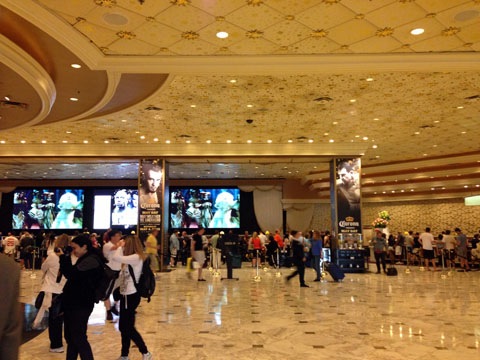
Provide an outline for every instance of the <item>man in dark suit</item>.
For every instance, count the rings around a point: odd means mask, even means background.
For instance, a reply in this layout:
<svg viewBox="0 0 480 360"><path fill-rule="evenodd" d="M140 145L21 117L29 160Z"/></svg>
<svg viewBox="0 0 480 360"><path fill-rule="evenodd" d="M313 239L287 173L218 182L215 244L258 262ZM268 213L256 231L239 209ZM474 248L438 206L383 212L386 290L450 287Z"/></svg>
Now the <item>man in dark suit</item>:
<svg viewBox="0 0 480 360"><path fill-rule="evenodd" d="M0 360L17 360L21 337L22 323L20 309L20 305L18 301L19 293L19 287L20 273L19 266L10 258L0 253L0 274L5 275L0 282L0 293L3 294L2 299L2 311L0 311Z"/></svg>

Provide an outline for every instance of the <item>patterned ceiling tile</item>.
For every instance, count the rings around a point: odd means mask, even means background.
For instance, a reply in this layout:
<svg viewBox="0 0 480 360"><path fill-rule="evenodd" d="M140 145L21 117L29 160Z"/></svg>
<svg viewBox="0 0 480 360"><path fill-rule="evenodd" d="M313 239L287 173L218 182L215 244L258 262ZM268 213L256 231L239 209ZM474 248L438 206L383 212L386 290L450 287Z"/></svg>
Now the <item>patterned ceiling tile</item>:
<svg viewBox="0 0 480 360"><path fill-rule="evenodd" d="M393 51L401 47L403 44L391 36L380 37L372 37L358 42L349 46L351 50L357 53L361 52L370 53L383 53Z"/></svg>
<svg viewBox="0 0 480 360"><path fill-rule="evenodd" d="M365 14L369 13L377 9L382 8L390 4L397 2L397 0L383 0L369 1L347 0L343 0L342 3L345 6L351 9L355 12Z"/></svg>
<svg viewBox="0 0 480 360"><path fill-rule="evenodd" d="M321 3L308 9L305 11L296 15L296 20L301 23L313 29L322 28L328 29L337 26L354 18L355 17L355 13L341 4L341 3L329 6Z"/></svg>
<svg viewBox="0 0 480 360"><path fill-rule="evenodd" d="M266 30L264 38L282 46L295 46L296 43L302 40L311 33L311 29L308 27L296 21L291 21L285 20L275 25L273 31Z"/></svg>
<svg viewBox="0 0 480 360"><path fill-rule="evenodd" d="M456 0L441 1L433 0L416 0L416 3L430 13L436 13L457 7L462 5L473 6L474 1Z"/></svg>
<svg viewBox="0 0 480 360"><path fill-rule="evenodd" d="M169 48L173 44L181 40L181 32L177 30L165 25L160 23L156 21L148 21L135 30L138 35L138 39L157 46L161 48Z"/></svg>
<svg viewBox="0 0 480 360"><path fill-rule="evenodd" d="M110 50L118 54L139 55L145 54L146 55L151 55L155 54L159 51L158 47L145 42L135 38L131 39L127 38L121 38L114 42L108 46L109 50Z"/></svg>
<svg viewBox="0 0 480 360"><path fill-rule="evenodd" d="M403 3L396 1L384 7L379 8L367 14L366 15L366 19L375 25L380 28L388 26L393 28L404 25L414 19L425 18L427 12L414 2Z"/></svg>
<svg viewBox="0 0 480 360"><path fill-rule="evenodd" d="M113 42L118 40L118 36L116 34L117 30L113 29L107 29L103 27L100 27L86 21L82 21L74 23L74 27L83 34L87 37L92 40L93 43L99 47L109 47Z"/></svg>
<svg viewBox="0 0 480 360"><path fill-rule="evenodd" d="M465 43L456 36L447 36L449 37L439 35L415 43L410 46L414 51L418 52L439 51L439 52L444 51L448 51L461 46Z"/></svg>
<svg viewBox="0 0 480 360"><path fill-rule="evenodd" d="M250 39L246 39L241 41L237 43L232 44L229 48L234 52L238 54L252 55L259 54L267 54L271 53L276 50L279 46L267 40L262 38L254 39Z"/></svg>
<svg viewBox="0 0 480 360"><path fill-rule="evenodd" d="M424 18L417 21L411 22L402 26L395 28L395 32L394 37L404 44L409 44L411 45L429 38L439 35L444 28L444 26L438 22L436 18ZM418 28L422 28L426 31L422 34L418 35L412 35L410 31Z"/></svg>
<svg viewBox="0 0 480 360"><path fill-rule="evenodd" d="M369 22L364 20L353 19L331 29L330 28L329 38L335 41L340 44L352 44L362 40L362 39L374 36L377 28ZM353 28L356 31L352 31Z"/></svg>
<svg viewBox="0 0 480 360"><path fill-rule="evenodd" d="M171 6L154 17L159 22L183 32L186 31L198 31L212 22L216 20L214 16L191 6Z"/></svg>
<svg viewBox="0 0 480 360"><path fill-rule="evenodd" d="M192 0L191 6L202 10L215 16L226 16L232 13L236 10L247 5L245 0L214 1Z"/></svg>
<svg viewBox="0 0 480 360"><path fill-rule="evenodd" d="M274 9L265 5L258 6L243 6L229 14L225 16L227 21L234 23L234 24L247 30L254 29L258 29L262 30L267 28L283 20L285 15Z"/></svg>

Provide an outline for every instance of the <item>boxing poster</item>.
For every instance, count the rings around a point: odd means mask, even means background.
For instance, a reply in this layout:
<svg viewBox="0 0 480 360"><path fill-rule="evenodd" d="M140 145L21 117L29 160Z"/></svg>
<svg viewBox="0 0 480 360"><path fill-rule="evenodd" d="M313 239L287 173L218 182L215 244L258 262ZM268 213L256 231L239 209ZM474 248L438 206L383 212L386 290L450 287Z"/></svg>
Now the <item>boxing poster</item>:
<svg viewBox="0 0 480 360"><path fill-rule="evenodd" d="M336 158L332 163L335 167L332 173L335 177L332 182L335 186L335 194L336 222L338 233L362 233L361 222L361 189L360 185L361 165L361 158L352 158L342 159Z"/></svg>
<svg viewBox="0 0 480 360"><path fill-rule="evenodd" d="M147 234L153 229L161 230L162 214L162 208L164 181L164 177L163 160L159 159L152 160L150 159L144 159L140 161L139 172L139 186L138 190L139 198L139 234Z"/></svg>

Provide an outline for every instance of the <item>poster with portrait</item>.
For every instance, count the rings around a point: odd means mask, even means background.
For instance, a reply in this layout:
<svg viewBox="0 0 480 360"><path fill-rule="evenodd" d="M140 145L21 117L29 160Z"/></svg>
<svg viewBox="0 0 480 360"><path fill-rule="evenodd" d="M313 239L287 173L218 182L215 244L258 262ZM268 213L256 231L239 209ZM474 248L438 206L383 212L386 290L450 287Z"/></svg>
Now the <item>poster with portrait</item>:
<svg viewBox="0 0 480 360"><path fill-rule="evenodd" d="M341 159L337 158L335 161L335 176L336 204L338 233L361 233L361 188L360 184L361 166L361 158L346 158Z"/></svg>
<svg viewBox="0 0 480 360"><path fill-rule="evenodd" d="M163 163L161 159L144 159L140 161L139 172L139 186L138 190L139 218L139 230L140 234L144 233L148 233L153 229L161 229L162 215L162 208L164 176Z"/></svg>

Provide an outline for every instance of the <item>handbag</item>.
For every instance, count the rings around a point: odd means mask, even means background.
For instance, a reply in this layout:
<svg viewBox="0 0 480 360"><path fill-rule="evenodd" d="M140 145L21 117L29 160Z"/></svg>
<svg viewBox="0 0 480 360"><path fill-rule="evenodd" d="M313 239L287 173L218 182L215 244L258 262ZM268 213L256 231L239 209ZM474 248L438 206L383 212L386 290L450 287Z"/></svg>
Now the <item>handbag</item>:
<svg viewBox="0 0 480 360"><path fill-rule="evenodd" d="M390 267L388 268L387 269L387 276L397 276L398 274L397 269L394 267Z"/></svg>
<svg viewBox="0 0 480 360"><path fill-rule="evenodd" d="M43 303L44 297L45 297L45 293L44 291L40 291L37 296L35 300L35 304L34 305L36 309L40 309Z"/></svg>

